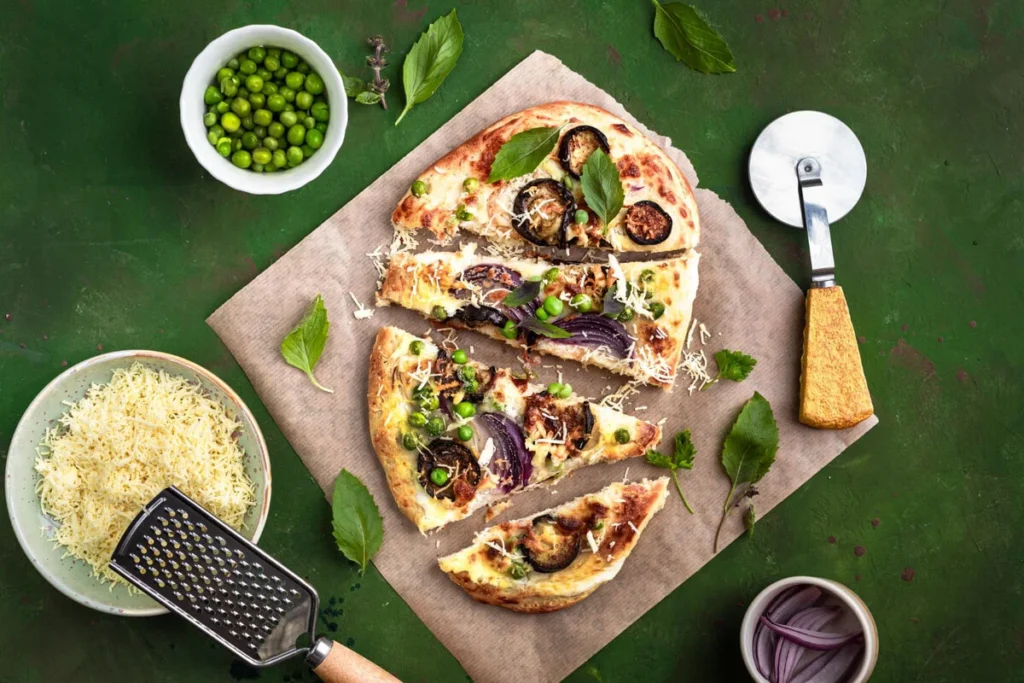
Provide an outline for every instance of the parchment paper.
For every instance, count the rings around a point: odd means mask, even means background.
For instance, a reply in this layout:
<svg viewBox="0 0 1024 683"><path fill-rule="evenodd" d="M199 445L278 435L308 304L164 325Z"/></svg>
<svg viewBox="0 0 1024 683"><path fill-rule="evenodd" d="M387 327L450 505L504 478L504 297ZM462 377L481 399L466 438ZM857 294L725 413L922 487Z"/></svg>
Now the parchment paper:
<svg viewBox="0 0 1024 683"><path fill-rule="evenodd" d="M707 391L687 395L685 374L671 393L647 387L626 406L652 422L666 416L664 451L676 431L691 427L698 452L696 469L680 476L696 515L688 515L673 491L664 510L654 518L618 577L576 606L550 615L522 615L472 601L436 567L436 557L464 547L485 524L482 512L426 538L395 507L369 439L367 425L367 359L378 327L391 324L421 335L429 327L418 315L394 307L378 309L370 320L355 320L350 292L362 303L372 307L377 274L365 254L391 242L390 211L420 170L491 122L522 108L561 98L593 103L621 116L667 149L696 189L697 175L686 156L633 119L616 100L548 54L534 52L219 309L207 320L238 360L278 424L327 495L342 467L358 475L374 495L385 521L384 544L374 561L378 570L477 681L489 683L554 682L564 678L711 559L713 539L729 484L719 462L722 440L744 401L756 390L770 400L779 426L781 444L775 466L761 484L756 508L762 516L878 422L874 418L843 432L817 431L797 423L804 298L800 288L782 272L730 206L709 190L695 189L702 223L700 285L693 314L713 333L704 348L709 358L720 347L739 348L759 359L754 373L742 383L723 382ZM510 509L491 523L531 514L618 480L660 476L665 472L637 460L587 468L550 487L518 496ZM317 292L323 294L332 324L329 341L316 373L322 383L335 389L334 395L317 391L301 372L284 364L278 346ZM624 383L618 376L545 357L539 370L541 382L555 381L558 362L566 379L582 395L598 396ZM514 350L470 332L461 332L459 342L481 361L516 366ZM733 515L722 538L729 542L742 532L739 515Z"/></svg>

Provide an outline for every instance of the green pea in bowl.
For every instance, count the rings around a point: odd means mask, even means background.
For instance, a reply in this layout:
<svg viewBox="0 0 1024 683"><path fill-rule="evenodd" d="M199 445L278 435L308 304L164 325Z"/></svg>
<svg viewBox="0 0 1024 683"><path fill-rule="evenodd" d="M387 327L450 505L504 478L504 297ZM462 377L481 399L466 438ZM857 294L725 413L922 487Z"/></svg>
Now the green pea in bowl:
<svg viewBox="0 0 1024 683"><path fill-rule="evenodd" d="M271 494L271 471L267 446L253 415L238 395L225 383L207 370L183 358L155 351L118 351L100 355L71 367L50 382L29 405L15 430L7 457L5 480L5 492L8 510L17 539L33 565L47 581L67 596L90 608L117 615L148 616L163 614L168 611L143 593L130 591L126 585L104 583L94 576L88 564L69 555L52 540L58 524L42 511L37 487L41 479L35 468L39 447L48 431L68 409L68 404L82 399L91 385L110 383L115 370L129 368L137 361L148 368L184 378L201 386L207 396L223 406L228 416L236 418L242 425L237 433L238 444L244 453L243 465L246 475L255 485L255 503L243 517L242 535L255 542L259 539L268 517Z"/></svg>
<svg viewBox="0 0 1024 683"><path fill-rule="evenodd" d="M295 31L274 25L250 25L229 31L213 41L196 57L184 79L180 99L180 120L187 143L198 161L211 175L232 188L252 194L279 194L302 187L320 175L333 160L342 144L347 124L347 100L340 74L330 58L316 43ZM286 123L287 137L276 138L281 147L270 151L258 143L222 155L215 140L207 139L212 125L229 132L239 132L238 121L248 126L241 134L255 135L254 129L266 129L269 123L246 122L247 118L256 118L257 112L276 120L286 113L262 103L252 106L249 98L236 97L237 89L245 87L247 77L254 73L233 70L239 79L228 91L216 86L214 81L227 64L252 48L286 51L300 60L302 67L319 76L316 91L318 103L314 105L324 116L309 120L316 122L316 143L304 144L302 120ZM300 154L298 159L287 156L287 165L265 165L274 172L255 172L257 148L260 155L280 154L283 161L289 153ZM211 113L212 101L205 97L210 89L220 93L208 93L235 108ZM301 111L295 98L287 101L289 119ZM299 87L299 98L310 96ZM306 147L307 156L303 158L299 150ZM300 74L290 74L289 77L299 78ZM231 122L222 120L226 113Z"/></svg>

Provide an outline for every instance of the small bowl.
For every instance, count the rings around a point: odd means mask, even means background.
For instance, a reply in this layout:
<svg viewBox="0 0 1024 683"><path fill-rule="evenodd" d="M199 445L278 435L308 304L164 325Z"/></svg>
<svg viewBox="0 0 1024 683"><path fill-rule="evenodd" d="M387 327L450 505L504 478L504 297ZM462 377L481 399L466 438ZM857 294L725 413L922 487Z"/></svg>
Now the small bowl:
<svg viewBox="0 0 1024 683"><path fill-rule="evenodd" d="M65 549L54 544L52 535L57 523L42 512L37 491L39 477L34 468L38 455L37 448L45 434L67 410L65 403L80 400L91 385L110 382L115 369L130 367L136 360L149 367L196 381L233 416L237 417L242 425L239 442L245 454L244 466L246 473L256 486L256 503L244 517L242 535L254 542L259 539L267 519L271 496L271 470L267 446L253 415L238 395L225 383L207 370L183 358L155 351L118 351L97 356L71 367L49 383L28 406L14 433L7 456L5 490L8 510L17 539L36 569L55 587L67 596L88 607L111 614L131 616L150 616L164 614L168 611L144 593L128 591L127 586L105 584L93 576L89 565L66 554Z"/></svg>
<svg viewBox="0 0 1024 683"><path fill-rule="evenodd" d="M187 143L198 161L211 175L232 188L252 194L278 194L300 188L316 178L331 164L342 144L347 124L347 101L341 76L331 59L316 43L295 31L274 25L250 25L227 32L211 42L195 59L185 77L180 98L180 119ZM287 49L308 62L324 81L330 110L330 118L322 147L297 167L267 174L257 173L234 166L228 158L223 158L207 140L207 129L202 120L207 108L202 96L218 71L240 52L257 45Z"/></svg>
<svg viewBox="0 0 1024 683"><path fill-rule="evenodd" d="M878 658L879 639L876 625L870 611L866 605L854 592L844 585L832 580L806 576L797 576L780 580L763 589L748 606L741 625L740 634L741 651L744 663L753 681L757 683L769 683L768 679L761 675L757 668L753 650L753 636L760 617L774 598L787 589L797 585L813 585L818 587L847 610L847 619L852 619L859 623L864 636L864 649L859 665L853 672L846 683L867 683L874 669Z"/></svg>

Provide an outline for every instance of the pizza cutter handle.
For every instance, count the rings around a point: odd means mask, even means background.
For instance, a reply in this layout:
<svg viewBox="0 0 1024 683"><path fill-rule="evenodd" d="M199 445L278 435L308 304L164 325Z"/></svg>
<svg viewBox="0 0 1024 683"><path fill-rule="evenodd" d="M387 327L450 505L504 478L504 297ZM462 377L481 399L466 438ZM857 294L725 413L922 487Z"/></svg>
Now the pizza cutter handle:
<svg viewBox="0 0 1024 683"><path fill-rule="evenodd" d="M324 683L400 683L402 682L372 662L339 643L326 638L319 638L311 649L306 661L313 667L313 671Z"/></svg>
<svg viewBox="0 0 1024 683"><path fill-rule="evenodd" d="M801 381L800 421L809 426L822 429L842 429L854 426L873 414L873 408L846 299L840 286L810 287L806 297L806 314Z"/></svg>

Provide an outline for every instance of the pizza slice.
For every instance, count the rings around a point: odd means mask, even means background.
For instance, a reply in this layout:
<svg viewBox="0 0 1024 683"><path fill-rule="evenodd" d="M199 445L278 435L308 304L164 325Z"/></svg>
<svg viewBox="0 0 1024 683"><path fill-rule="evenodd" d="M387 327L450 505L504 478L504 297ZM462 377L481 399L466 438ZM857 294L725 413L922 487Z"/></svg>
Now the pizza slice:
<svg viewBox="0 0 1024 683"><path fill-rule="evenodd" d="M504 522L480 532L471 547L439 559L439 567L475 600L521 612L538 613L556 611L575 604L616 576L650 519L665 503L668 479L664 477L633 483L614 483L601 490L524 519Z"/></svg>
<svg viewBox="0 0 1024 683"><path fill-rule="evenodd" d="M609 249L622 252L658 252L692 248L698 244L700 229L696 201L686 178L664 151L631 125L597 106L575 102L554 102L523 110L496 122L424 170L406 192L391 216L394 227L409 230L427 229L444 242L463 230L497 241L557 247L577 246ZM599 148L609 159L610 182L619 182L623 193L621 207L605 225L598 210L588 204L584 168L585 161ZM538 163L527 152L551 149ZM512 136L524 134L511 143Z"/></svg>
<svg viewBox="0 0 1024 683"><path fill-rule="evenodd" d="M691 318L692 306L698 284L697 266L700 255L692 251L683 256L660 261L620 263L611 255L607 264L590 263L556 264L541 260L515 259L501 260L476 256L475 245L468 245L459 252L396 253L384 275L377 298L379 305L396 303L449 326L474 329L486 335L513 345L604 368L653 385L672 387Z"/></svg>
<svg viewBox="0 0 1024 683"><path fill-rule="evenodd" d="M391 326L379 331L370 359L368 402L371 439L399 508L423 533L469 516L476 510L584 466L639 456L658 446L661 428L573 394L567 385L538 386L504 368L488 367L465 357L465 351L450 354L430 341Z"/></svg>

